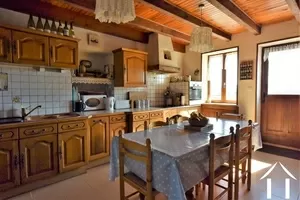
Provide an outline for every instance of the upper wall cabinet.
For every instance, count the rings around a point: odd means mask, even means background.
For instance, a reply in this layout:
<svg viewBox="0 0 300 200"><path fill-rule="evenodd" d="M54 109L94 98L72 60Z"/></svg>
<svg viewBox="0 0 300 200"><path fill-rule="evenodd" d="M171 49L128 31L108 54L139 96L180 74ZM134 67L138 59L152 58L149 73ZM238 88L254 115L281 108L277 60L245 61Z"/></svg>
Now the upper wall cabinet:
<svg viewBox="0 0 300 200"><path fill-rule="evenodd" d="M12 62L11 45L11 30L3 28L0 27L0 61L3 62Z"/></svg>
<svg viewBox="0 0 300 200"><path fill-rule="evenodd" d="M113 50L114 55L115 73L115 86L120 87L142 87L146 86L147 60L147 53L145 52L134 50L122 48L114 51Z"/></svg>
<svg viewBox="0 0 300 200"><path fill-rule="evenodd" d="M43 36L32 34L17 31L13 31L12 33L13 47L13 62L15 63L26 64L30 64L48 66L49 64L49 45L48 38Z"/></svg>
<svg viewBox="0 0 300 200"><path fill-rule="evenodd" d="M78 65L78 46L77 42L63 40L54 38L50 38L50 65L53 66L68 68L76 68Z"/></svg>
<svg viewBox="0 0 300 200"><path fill-rule="evenodd" d="M4 26L0 25L0 62L9 62L21 64L25 64L41 66L47 66L57 68L63 68L74 69L78 67L78 39L71 38L42 32L28 29L24 28L18 28L11 26Z"/></svg>

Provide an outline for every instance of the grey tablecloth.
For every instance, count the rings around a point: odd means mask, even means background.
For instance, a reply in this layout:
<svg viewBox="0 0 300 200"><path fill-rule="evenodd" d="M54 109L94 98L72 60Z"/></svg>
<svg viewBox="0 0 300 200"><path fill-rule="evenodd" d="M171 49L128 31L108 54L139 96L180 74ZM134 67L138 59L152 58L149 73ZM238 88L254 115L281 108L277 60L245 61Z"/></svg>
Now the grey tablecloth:
<svg viewBox="0 0 300 200"><path fill-rule="evenodd" d="M210 123L214 126L213 130L206 132L199 132L184 129L184 123L167 126L150 130L133 133L125 134L124 138L141 144L145 144L145 139L150 138L153 152L153 187L158 191L166 195L169 200L186 200L185 192L205 178L208 174L208 168L209 158L208 151L209 137L210 133L214 133L218 137L229 134L229 130L230 126L235 126L238 122L242 127L247 126L247 121L235 121L211 118ZM115 180L119 173L118 156L118 137L114 137L112 143L112 147L110 169L110 180ZM126 159L125 164L126 168L134 173L144 180L146 180L146 171L145 166L141 163ZM217 155L215 162L216 167L222 165L227 159L229 155Z"/></svg>

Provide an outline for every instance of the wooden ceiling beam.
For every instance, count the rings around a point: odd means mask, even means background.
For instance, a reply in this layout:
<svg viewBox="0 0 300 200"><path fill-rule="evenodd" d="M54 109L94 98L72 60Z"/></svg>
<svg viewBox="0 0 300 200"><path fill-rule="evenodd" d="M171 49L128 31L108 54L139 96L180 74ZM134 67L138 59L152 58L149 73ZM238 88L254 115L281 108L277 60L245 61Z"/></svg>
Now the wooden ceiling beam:
<svg viewBox="0 0 300 200"><path fill-rule="evenodd" d="M213 26L198 18L178 7L166 1L162 0L137 0L138 2L148 4L146 5L150 6L156 10L160 10L159 11L175 17L185 21L191 24L199 26L203 25L206 26L211 27L214 35L215 36L221 39L227 40L231 40L231 34L224 31L218 28Z"/></svg>
<svg viewBox="0 0 300 200"><path fill-rule="evenodd" d="M64 21L73 22L75 26L115 36L131 40L143 43L148 43L148 34L143 32L132 29L123 25L119 25L110 23L101 23L92 16L87 16L78 14L77 12L58 7L54 6L49 3L47 3L35 0L33 1L25 0L27 1L21 0L13 0L9 1L0 1L0 7L28 14L32 14L38 16L44 17L45 18L59 20Z"/></svg>
<svg viewBox="0 0 300 200"><path fill-rule="evenodd" d="M236 5L230 0L208 0L209 4L210 3L217 8L222 12L240 24L246 27L249 31L254 33L255 34L259 34L261 33L261 29L260 25L256 24L256 22L252 20L249 16Z"/></svg>
<svg viewBox="0 0 300 200"><path fill-rule="evenodd" d="M299 24L300 22L300 0L286 0L286 2L288 5L295 18L298 22Z"/></svg>

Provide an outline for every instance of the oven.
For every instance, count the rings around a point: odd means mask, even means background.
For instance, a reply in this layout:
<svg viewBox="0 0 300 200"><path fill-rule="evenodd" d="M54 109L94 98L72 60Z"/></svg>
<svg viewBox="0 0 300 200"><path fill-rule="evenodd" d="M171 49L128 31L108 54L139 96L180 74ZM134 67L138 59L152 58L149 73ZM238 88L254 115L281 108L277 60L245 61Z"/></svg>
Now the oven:
<svg viewBox="0 0 300 200"><path fill-rule="evenodd" d="M105 95L81 95L81 99L86 106L85 111L98 110L104 110L105 108L105 98L107 98L107 96Z"/></svg>
<svg viewBox="0 0 300 200"><path fill-rule="evenodd" d="M190 81L189 86L189 97L190 105L194 105L201 104L202 102L202 82L198 81Z"/></svg>

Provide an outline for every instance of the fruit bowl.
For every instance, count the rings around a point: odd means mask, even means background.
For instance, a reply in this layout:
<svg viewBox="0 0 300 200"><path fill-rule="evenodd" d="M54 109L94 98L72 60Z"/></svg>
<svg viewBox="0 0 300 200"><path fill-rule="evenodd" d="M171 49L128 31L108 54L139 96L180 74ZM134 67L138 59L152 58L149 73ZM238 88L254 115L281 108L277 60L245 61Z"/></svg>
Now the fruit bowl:
<svg viewBox="0 0 300 200"><path fill-rule="evenodd" d="M206 118L200 119L202 120L192 119L190 117L189 122L189 123L191 126L202 127L203 127L207 125L209 120Z"/></svg>

